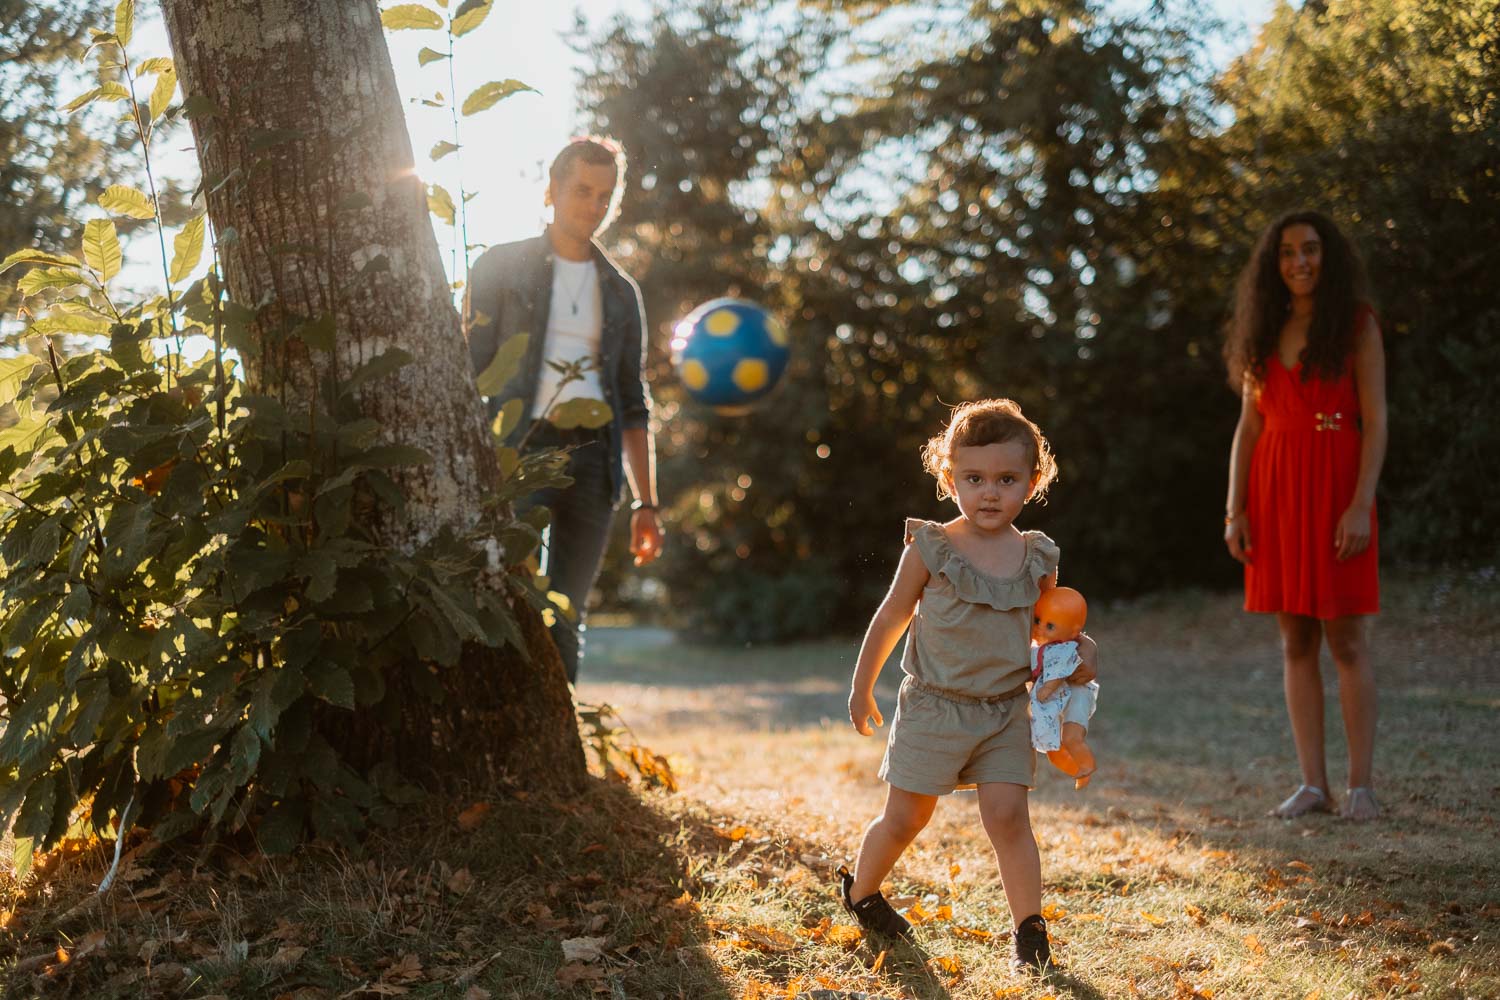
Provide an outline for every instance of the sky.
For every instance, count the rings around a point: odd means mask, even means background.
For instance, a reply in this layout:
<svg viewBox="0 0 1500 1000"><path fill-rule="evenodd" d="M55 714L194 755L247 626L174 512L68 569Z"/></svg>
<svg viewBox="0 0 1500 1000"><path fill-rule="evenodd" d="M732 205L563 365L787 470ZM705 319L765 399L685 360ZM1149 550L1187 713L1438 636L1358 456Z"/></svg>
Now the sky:
<svg viewBox="0 0 1500 1000"><path fill-rule="evenodd" d="M502 0L481 27L456 41L455 86L450 89L446 59L419 67L417 53L423 46L444 49L446 36L442 31L405 30L387 33L398 85L405 101L417 172L425 181L442 185L457 199L460 185L478 195L468 204L468 243L495 244L538 234L544 221L545 164L578 130L579 115L575 103L575 78L587 65L587 54L574 51L566 41L580 15L595 29L623 12L638 15L649 9L648 0L583 0L575 5L539 0ZM460 119L462 151L433 163L428 154L436 142L453 139L450 111L421 105L416 99L456 90L461 98L488 80L518 79L537 91L519 93L474 116ZM1207 0L1247 45L1251 31L1268 16L1275 0ZM196 178L196 166L185 131L170 140L171 152L159 160L166 171L181 178ZM157 19L141 25L131 51L134 60L170 52L162 25ZM447 250L456 245L454 229L433 220L446 267L455 259ZM1145 0L1114 0L1122 7L1140 7ZM136 262L148 252L142 245L131 254ZM1225 58L1244 46L1236 43L1224 52Z"/></svg>

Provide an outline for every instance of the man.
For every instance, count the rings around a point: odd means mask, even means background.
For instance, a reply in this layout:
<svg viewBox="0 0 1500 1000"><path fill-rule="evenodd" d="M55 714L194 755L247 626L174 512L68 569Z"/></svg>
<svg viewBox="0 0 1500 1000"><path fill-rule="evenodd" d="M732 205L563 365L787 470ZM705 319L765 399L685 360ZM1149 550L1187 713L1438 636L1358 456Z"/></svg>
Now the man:
<svg viewBox="0 0 1500 1000"><path fill-rule="evenodd" d="M518 440L530 429L527 447L571 447L569 472L574 481L569 488L538 492L526 504L549 507L552 517L545 545L544 574L550 577L552 590L566 594L577 614L577 629L560 619L552 631L571 682L576 682L584 644L584 608L605 552L614 509L627 481L634 496L630 548L639 567L657 558L663 541L655 487L654 444L649 428L650 398L643 374L644 317L639 288L603 252L595 240L616 216L625 178L625 153L611 140L591 137L570 142L551 163L546 199L554 217L542 236L490 248L473 263L468 279L464 312L472 364L476 374L488 367L500 345L518 334L530 334L518 375L489 403L492 416L508 398L522 399L522 421L514 436ZM602 400L613 414L607 426L596 430L560 430L544 421L558 404L577 398ZM568 382L554 365L586 361L582 377Z"/></svg>

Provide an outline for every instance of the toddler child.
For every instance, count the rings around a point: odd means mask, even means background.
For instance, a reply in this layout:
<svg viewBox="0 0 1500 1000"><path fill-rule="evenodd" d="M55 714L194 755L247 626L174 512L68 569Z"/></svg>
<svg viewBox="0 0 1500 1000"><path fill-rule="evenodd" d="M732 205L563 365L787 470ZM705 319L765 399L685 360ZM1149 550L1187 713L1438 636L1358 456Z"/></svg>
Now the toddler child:
<svg viewBox="0 0 1500 1000"><path fill-rule="evenodd" d="M866 632L853 678L848 712L856 730L866 736L884 722L873 693L877 676L901 635L911 626L901 663L904 674L880 776L889 785L884 811L867 826L853 872L840 868L844 903L866 931L909 938L911 928L879 891L884 878L933 813L938 798L961 784L976 783L980 817L993 847L1013 922L1015 966L1040 972L1050 964L1050 945L1041 910L1040 856L1029 822L1027 795L1036 774L1027 708L1032 610L1042 590L1056 585L1058 547L1040 531L1019 532L1013 523L1027 502L1043 496L1057 469L1044 436L1012 400L970 402L956 409L945 431L923 447L924 466L937 479L939 496L956 500L960 516L943 524L912 519L906 521L906 544L892 584ZM1082 685L1093 678L1097 647L1086 636L1081 639L1082 664L1071 680Z"/></svg>

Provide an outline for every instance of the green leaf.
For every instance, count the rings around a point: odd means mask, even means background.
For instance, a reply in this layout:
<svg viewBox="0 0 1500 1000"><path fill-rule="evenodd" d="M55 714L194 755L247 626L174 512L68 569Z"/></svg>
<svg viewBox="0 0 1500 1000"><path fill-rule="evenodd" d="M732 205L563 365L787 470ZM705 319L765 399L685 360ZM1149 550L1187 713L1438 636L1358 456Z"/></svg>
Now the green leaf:
<svg viewBox="0 0 1500 1000"><path fill-rule="evenodd" d="M64 105L63 110L67 112L74 112L96 100L115 101L123 101L132 99L131 93L122 84L115 82L109 82L80 95Z"/></svg>
<svg viewBox="0 0 1500 1000"><path fill-rule="evenodd" d="M113 222L108 219L94 219L86 222L83 239L83 253L85 261L100 274L101 280L106 282L119 272L122 264L122 252Z"/></svg>
<svg viewBox="0 0 1500 1000"><path fill-rule="evenodd" d="M19 883L24 883L31 870L33 864L35 843L33 838L23 837L14 839L12 851L13 878Z"/></svg>
<svg viewBox="0 0 1500 1000"><path fill-rule="evenodd" d="M293 335L299 339L310 348L327 353L333 351L336 338L336 321L332 314L323 314L317 318L299 325L293 331Z"/></svg>
<svg viewBox="0 0 1500 1000"><path fill-rule="evenodd" d="M509 79L502 81L490 81L476 88L464 101L460 112L466 117L487 109L502 100L516 93L528 91L536 93L535 89L517 80Z"/></svg>
<svg viewBox="0 0 1500 1000"><path fill-rule="evenodd" d="M59 266L80 266L82 262L78 258L62 253L54 253L30 249L23 249L10 254L0 262L0 274L23 263L32 263Z"/></svg>
<svg viewBox="0 0 1500 1000"><path fill-rule="evenodd" d="M175 72L175 65L172 59L167 57L151 57L142 61L137 70L137 75L144 75L165 72Z"/></svg>
<svg viewBox="0 0 1500 1000"><path fill-rule="evenodd" d="M119 184L109 186L99 197L98 202L100 206L111 213L137 219L151 219L155 217L155 204L147 194L128 186Z"/></svg>
<svg viewBox="0 0 1500 1000"><path fill-rule="evenodd" d="M431 160L436 161L453 152L457 151L460 147L452 142L444 141L440 141L433 146L429 154Z"/></svg>
<svg viewBox="0 0 1500 1000"><path fill-rule="evenodd" d="M159 73L156 82L149 99L150 120L154 122L159 119L168 107L177 87L177 75L174 68Z"/></svg>
<svg viewBox="0 0 1500 1000"><path fill-rule="evenodd" d="M383 468L433 464L432 456L424 449L411 445L390 444L375 447L349 457L348 462L370 468Z"/></svg>
<svg viewBox="0 0 1500 1000"><path fill-rule="evenodd" d="M433 606L439 610L461 639L483 641L487 638L484 629L477 619L475 610L472 605L472 595L455 593L441 585L425 580L426 589L432 600Z"/></svg>
<svg viewBox="0 0 1500 1000"><path fill-rule="evenodd" d="M423 47L418 54L419 66L424 66L433 62L448 58L447 54L435 50L428 47Z"/></svg>
<svg viewBox="0 0 1500 1000"><path fill-rule="evenodd" d="M169 276L170 281L174 283L185 281L196 267L201 259L205 241L206 215L199 215L188 221L174 241L174 254Z"/></svg>
<svg viewBox="0 0 1500 1000"><path fill-rule="evenodd" d="M111 325L110 321L91 316L54 310L51 314L34 322L27 328L28 332L37 335L48 335L58 333L108 334Z"/></svg>
<svg viewBox="0 0 1500 1000"><path fill-rule="evenodd" d="M416 29L425 30L443 28L443 18L436 12L421 4L401 4L384 10L381 15L382 26L388 30L399 30Z"/></svg>
<svg viewBox="0 0 1500 1000"><path fill-rule="evenodd" d="M12 834L18 838L30 838L45 837L51 825L56 802L55 773L49 773L33 781L26 794L25 801L18 812Z"/></svg>
<svg viewBox="0 0 1500 1000"><path fill-rule="evenodd" d="M412 363L414 359L410 353L400 348L389 348L354 370L342 386L344 393L352 392L366 382L386 376Z"/></svg>
<svg viewBox="0 0 1500 1000"><path fill-rule="evenodd" d="M575 398L555 406L548 416L549 421L559 429L573 429L577 428L598 429L608 424L613 417L611 408L601 400Z"/></svg>
<svg viewBox="0 0 1500 1000"><path fill-rule="evenodd" d="M455 225L456 207L451 196L442 186L434 184L429 190L427 202L430 211L448 225Z"/></svg>
<svg viewBox="0 0 1500 1000"><path fill-rule="evenodd" d="M20 386L36 366L43 363L41 358L28 354L23 354L13 357L0 357L0 407L13 401Z"/></svg>
<svg viewBox="0 0 1500 1000"><path fill-rule="evenodd" d="M523 401L519 398L512 398L505 402L493 421L491 429L494 436L502 440L518 426L523 408Z"/></svg>
<svg viewBox="0 0 1500 1000"><path fill-rule="evenodd" d="M465 0L455 11L450 22L450 31L454 37L460 37L475 29L485 20L492 8L492 0Z"/></svg>
<svg viewBox="0 0 1500 1000"><path fill-rule="evenodd" d="M484 396L497 396L518 372L523 359L529 339L529 334L518 334L505 341L497 350L493 358L476 381L479 393Z"/></svg>
<svg viewBox="0 0 1500 1000"><path fill-rule="evenodd" d="M353 681L348 671L343 667L329 660L322 660L310 665L306 672L310 690L318 697L336 706L352 710L355 706L355 693Z"/></svg>
<svg viewBox="0 0 1500 1000"><path fill-rule="evenodd" d="M44 267L46 268L35 268L22 277L17 284L17 290L23 296L31 296L46 288L62 288L86 282L81 272L67 268Z"/></svg>
<svg viewBox="0 0 1500 1000"><path fill-rule="evenodd" d="M128 46L133 35L133 27L135 11L135 0L119 0L115 10L114 23L114 33L122 47Z"/></svg>

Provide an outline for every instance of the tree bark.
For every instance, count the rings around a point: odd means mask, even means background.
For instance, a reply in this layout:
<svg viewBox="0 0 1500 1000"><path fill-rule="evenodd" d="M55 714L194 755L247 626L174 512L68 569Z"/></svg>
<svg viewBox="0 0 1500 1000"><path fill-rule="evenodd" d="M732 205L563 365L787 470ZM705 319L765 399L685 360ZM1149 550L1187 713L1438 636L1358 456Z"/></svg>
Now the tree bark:
<svg viewBox="0 0 1500 1000"><path fill-rule="evenodd" d="M476 527L484 500L499 480L497 464L414 160L377 7L367 0L164 0L162 6L203 169L209 215L221 240L221 259L231 298L256 310L244 363L249 390L276 397L299 419L330 419L319 389L394 346L410 352L416 362L360 390L360 414L379 421L386 442L420 446L434 464L390 470L407 498L407 519L377 525L382 541L410 552L446 530L461 533ZM405 699L399 731L380 730L370 718L357 718L342 744L347 755L366 756L370 765L395 753L403 765L446 772L482 761L525 784L577 786L585 769L570 694L555 649L529 604L515 603L532 654L528 665L512 652L469 647L460 666L442 680L453 697L435 708L409 690L386 695ZM296 332L299 323L330 316L337 334L333 351L312 350Z"/></svg>

